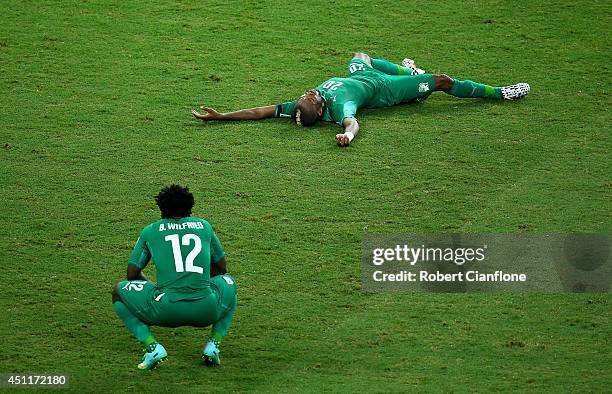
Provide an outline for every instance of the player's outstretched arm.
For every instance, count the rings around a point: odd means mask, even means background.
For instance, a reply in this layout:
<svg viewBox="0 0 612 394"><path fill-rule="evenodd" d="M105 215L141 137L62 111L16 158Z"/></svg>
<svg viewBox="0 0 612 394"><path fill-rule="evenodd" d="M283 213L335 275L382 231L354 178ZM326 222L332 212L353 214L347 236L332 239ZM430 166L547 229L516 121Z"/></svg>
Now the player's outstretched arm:
<svg viewBox="0 0 612 394"><path fill-rule="evenodd" d="M202 113L192 109L192 115L197 118L206 121L218 120L221 121L244 120L256 120L274 117L275 105L259 107L224 113L220 113L212 108L205 106L199 107L206 112Z"/></svg>
<svg viewBox="0 0 612 394"><path fill-rule="evenodd" d="M336 141L338 146L343 147L348 146L354 138L355 138L359 131L359 125L356 119L351 117L346 117L343 122L344 132L345 133L336 135Z"/></svg>

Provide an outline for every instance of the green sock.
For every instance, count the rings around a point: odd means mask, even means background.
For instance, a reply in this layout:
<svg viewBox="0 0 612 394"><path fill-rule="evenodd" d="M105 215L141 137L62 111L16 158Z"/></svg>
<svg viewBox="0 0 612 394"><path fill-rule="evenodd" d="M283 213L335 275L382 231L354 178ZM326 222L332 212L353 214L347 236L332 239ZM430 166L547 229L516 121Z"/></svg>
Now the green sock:
<svg viewBox="0 0 612 394"><path fill-rule="evenodd" d="M412 75L413 69L408 67L404 67L400 65L390 62L384 59L376 58L371 58L372 67L386 74L391 75Z"/></svg>
<svg viewBox="0 0 612 394"><path fill-rule="evenodd" d="M453 86L447 93L453 96L463 98L491 98L502 99L501 88L478 83L468 80L461 81L459 80L454 80Z"/></svg>
<svg viewBox="0 0 612 394"><path fill-rule="evenodd" d="M141 321L120 301L116 301L113 305L115 310L117 314L124 323L129 331L135 336L138 341L146 345L156 342L150 330L149 326Z"/></svg>
<svg viewBox="0 0 612 394"><path fill-rule="evenodd" d="M211 338L215 340L219 344L221 344L222 341L224 336L221 333L217 332L212 332L211 334Z"/></svg>
<svg viewBox="0 0 612 394"><path fill-rule="evenodd" d="M213 324L211 330L211 337L220 342L224 336L226 336L231 325L232 320L237 308L237 297L234 295L232 300L226 300L225 305L226 305L223 317Z"/></svg>

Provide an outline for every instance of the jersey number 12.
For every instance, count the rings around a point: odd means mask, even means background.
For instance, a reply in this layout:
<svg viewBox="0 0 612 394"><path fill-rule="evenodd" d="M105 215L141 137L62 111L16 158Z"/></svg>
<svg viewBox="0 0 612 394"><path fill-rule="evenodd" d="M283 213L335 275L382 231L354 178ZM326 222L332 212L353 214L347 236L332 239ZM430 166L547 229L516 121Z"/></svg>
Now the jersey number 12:
<svg viewBox="0 0 612 394"><path fill-rule="evenodd" d="M176 271L178 273L185 272L194 272L202 274L204 268L194 265L194 261L197 256L202 250L202 244L200 238L194 234L186 234L182 236L179 243L179 234L172 234L165 237L165 241L170 241L172 245L174 259ZM189 246L193 240L194 246L193 248L187 255L184 262L180 246Z"/></svg>

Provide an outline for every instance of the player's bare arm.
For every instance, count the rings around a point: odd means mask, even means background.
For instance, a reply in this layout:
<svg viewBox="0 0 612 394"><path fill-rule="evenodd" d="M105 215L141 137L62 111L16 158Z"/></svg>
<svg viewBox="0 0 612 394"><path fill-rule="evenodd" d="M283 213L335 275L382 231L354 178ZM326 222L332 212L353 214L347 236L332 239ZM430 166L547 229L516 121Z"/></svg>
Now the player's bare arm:
<svg viewBox="0 0 612 394"><path fill-rule="evenodd" d="M217 120L221 121L257 120L274 117L275 105L269 105L271 106L266 106L244 109L232 112L223 113L219 112L212 108L205 106L199 107L206 112L202 113L192 109L193 116L204 121L208 121Z"/></svg>
<svg viewBox="0 0 612 394"><path fill-rule="evenodd" d="M218 275L222 275L227 273L226 260L224 255L219 261L215 262L216 263L211 262L211 266L210 275L211 278Z"/></svg>
<svg viewBox="0 0 612 394"><path fill-rule="evenodd" d="M350 143L356 136L359 131L359 124L355 118L345 118L343 122L344 132L343 134L337 134L336 139L337 145L342 147L350 145Z"/></svg>
<svg viewBox="0 0 612 394"><path fill-rule="evenodd" d="M139 280L148 281L148 280L144 274L143 274L141 269L136 266L132 264L128 264L127 271L127 280Z"/></svg>

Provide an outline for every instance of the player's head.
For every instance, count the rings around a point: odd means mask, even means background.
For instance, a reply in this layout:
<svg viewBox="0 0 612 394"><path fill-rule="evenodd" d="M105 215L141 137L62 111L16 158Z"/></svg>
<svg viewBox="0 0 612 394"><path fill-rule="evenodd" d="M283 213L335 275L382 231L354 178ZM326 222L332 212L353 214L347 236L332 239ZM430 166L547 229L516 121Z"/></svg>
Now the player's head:
<svg viewBox="0 0 612 394"><path fill-rule="evenodd" d="M309 127L314 125L322 116L325 102L320 92L315 89L309 90L299 98L294 109L293 117L297 125L304 127Z"/></svg>
<svg viewBox="0 0 612 394"><path fill-rule="evenodd" d="M191 215L192 208L195 204L193 195L188 188L173 184L169 186L164 187L155 198L155 200L160 210L162 219L187 217Z"/></svg>

